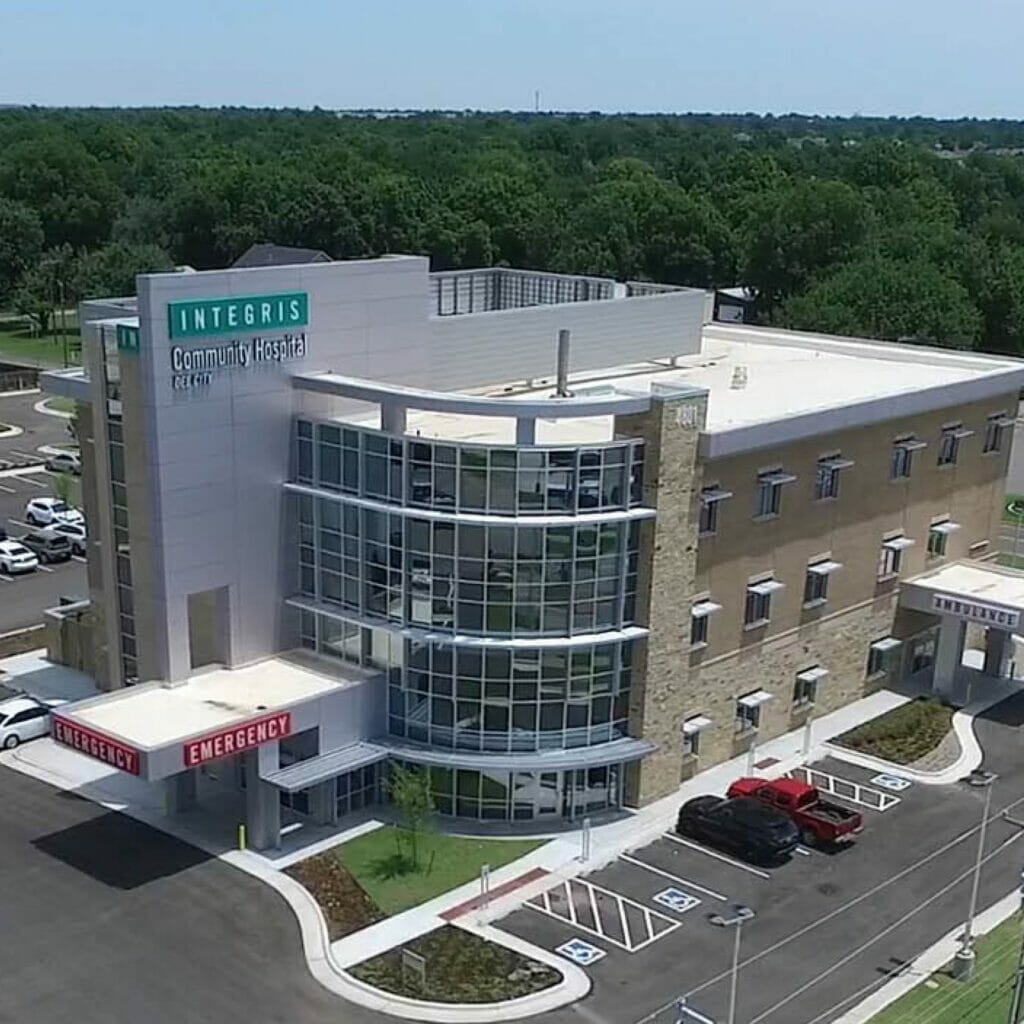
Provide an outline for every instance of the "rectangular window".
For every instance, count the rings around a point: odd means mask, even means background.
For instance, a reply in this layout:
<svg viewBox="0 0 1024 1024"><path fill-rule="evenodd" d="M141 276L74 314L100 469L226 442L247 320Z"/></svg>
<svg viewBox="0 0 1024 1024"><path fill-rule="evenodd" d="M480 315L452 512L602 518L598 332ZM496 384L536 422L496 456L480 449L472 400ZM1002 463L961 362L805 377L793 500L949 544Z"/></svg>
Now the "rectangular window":
<svg viewBox="0 0 1024 1024"><path fill-rule="evenodd" d="M703 731L712 724L711 719L703 715L695 715L686 719L683 723L683 757L697 757L700 752L700 736Z"/></svg>
<svg viewBox="0 0 1024 1024"><path fill-rule="evenodd" d="M786 473L780 469L763 472L758 475L754 518L766 518L780 515L781 506L782 486L797 479L794 475Z"/></svg>
<svg viewBox="0 0 1024 1024"><path fill-rule="evenodd" d="M904 536L897 536L883 541L878 568L878 579L885 579L896 575L901 571L903 552L914 544L913 540Z"/></svg>
<svg viewBox="0 0 1024 1024"><path fill-rule="evenodd" d="M838 453L818 460L815 479L815 500L823 500L838 497L840 471L853 465L853 460L842 458Z"/></svg>
<svg viewBox="0 0 1024 1024"><path fill-rule="evenodd" d="M840 563L827 559L823 559L808 565L803 599L805 605L822 603L827 599L828 583L830 574L842 567Z"/></svg>
<svg viewBox="0 0 1024 1024"><path fill-rule="evenodd" d="M959 530L960 525L947 519L932 524L929 530L927 546L928 557L935 558L946 556L947 540L949 535Z"/></svg>
<svg viewBox="0 0 1024 1024"><path fill-rule="evenodd" d="M739 734L749 733L758 729L760 725L761 709L764 704L771 700L773 695L763 690L756 690L737 699L736 710L735 731Z"/></svg>
<svg viewBox="0 0 1024 1024"><path fill-rule="evenodd" d="M771 595L784 587L782 583L771 578L748 585L747 590L744 621L746 626L760 625L769 622L771 606Z"/></svg>
<svg viewBox="0 0 1024 1024"><path fill-rule="evenodd" d="M716 532L718 519L718 503L732 496L732 493L715 485L702 488L700 495L699 522L699 534L712 534Z"/></svg>
<svg viewBox="0 0 1024 1024"><path fill-rule="evenodd" d="M872 643L869 648L866 672L868 677L877 676L888 672L891 665L891 660L896 650L902 645L902 641L890 636L886 636Z"/></svg>
<svg viewBox="0 0 1024 1024"><path fill-rule="evenodd" d="M983 443L983 453L996 453L1002 450L1005 432L1014 426L1014 418L1008 416L1004 413L999 413L988 417L986 425Z"/></svg>
<svg viewBox="0 0 1024 1024"><path fill-rule="evenodd" d="M938 466L955 465L958 460L960 445L963 440L972 435L973 431L964 429L962 424L955 424L943 428L939 447Z"/></svg>
<svg viewBox="0 0 1024 1024"><path fill-rule="evenodd" d="M793 708L801 708L815 703L817 694L818 683L828 675L828 670L818 666L813 666L796 674L793 695Z"/></svg>
<svg viewBox="0 0 1024 1024"><path fill-rule="evenodd" d="M926 442L917 440L912 435L895 440L891 457L891 479L902 479L910 477L912 468L913 453L926 447Z"/></svg>
<svg viewBox="0 0 1024 1024"><path fill-rule="evenodd" d="M703 646L707 644L709 623L710 617L721 609L720 605L709 600L701 600L693 604L691 610L691 631L690 640L691 646Z"/></svg>

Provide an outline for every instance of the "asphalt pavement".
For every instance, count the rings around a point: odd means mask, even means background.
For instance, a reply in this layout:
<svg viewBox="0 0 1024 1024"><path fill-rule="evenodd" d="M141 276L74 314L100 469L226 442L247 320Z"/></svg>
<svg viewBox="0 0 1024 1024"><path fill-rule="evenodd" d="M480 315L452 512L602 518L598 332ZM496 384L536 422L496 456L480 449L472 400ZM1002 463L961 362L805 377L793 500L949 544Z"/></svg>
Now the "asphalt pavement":
<svg viewBox="0 0 1024 1024"><path fill-rule="evenodd" d="M11 771L0 768L0 972L0 1020L6 1024L226 1024L240 1020L256 1024L360 1024L385 1020L341 1001L320 987L307 972L294 915L282 899L264 884L191 847L135 821Z"/></svg>
<svg viewBox="0 0 1024 1024"><path fill-rule="evenodd" d="M38 447L45 445L67 444L70 440L65 418L40 413L35 410L34 406L46 397L42 392L35 392L0 396L0 424L11 425L21 428L22 433L13 437L0 438L0 462L22 462L26 456L38 455Z"/></svg>
<svg viewBox="0 0 1024 1024"><path fill-rule="evenodd" d="M568 899L523 908L498 923L504 929L551 949L580 938L605 954L588 969L595 987L579 1005L542 1018L551 1024L672 1024L676 998L687 995L692 1004L718 1021L726 1020L733 932L711 924L708 917L737 903L753 908L757 917L743 928L738 993L738 1019L745 1024L829 1024L966 918L984 798L982 793L961 783L943 787L912 786L900 795L900 803L884 813L863 810L868 825L854 845L837 853L805 851L775 870L752 869L666 837L585 878L595 888L577 887L572 921L568 919ZM994 787L978 906L983 909L1017 888L1024 859L1024 828L1000 817L1001 810L1024 819L1024 694L991 709L976 726L985 754L985 767L1001 775ZM821 767L853 781L868 785L873 774L833 760ZM670 888L692 898L675 910L655 898ZM666 918L646 927L640 907ZM623 943L623 917L632 935ZM594 928L594 908L602 923Z"/></svg>

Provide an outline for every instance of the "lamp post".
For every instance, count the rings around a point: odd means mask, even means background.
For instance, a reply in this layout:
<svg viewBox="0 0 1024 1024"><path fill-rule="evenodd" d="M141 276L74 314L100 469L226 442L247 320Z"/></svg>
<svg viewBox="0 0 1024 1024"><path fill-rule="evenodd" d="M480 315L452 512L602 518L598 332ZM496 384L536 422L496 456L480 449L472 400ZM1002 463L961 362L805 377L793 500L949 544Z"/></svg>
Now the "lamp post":
<svg viewBox="0 0 1024 1024"><path fill-rule="evenodd" d="M735 927L735 934L731 972L729 1006L727 1024L735 1024L735 1019L739 964L739 956L743 924L755 918L755 913L751 908L738 904L734 904L729 915L714 914L709 919L710 923L722 927Z"/></svg>
<svg viewBox="0 0 1024 1024"><path fill-rule="evenodd" d="M985 788L983 812L972 882L970 901L960 948L955 955L953 966L953 977L961 981L969 981L974 973L976 954L974 947L973 926L976 910L983 856L993 785L998 778L997 774L978 769L972 772L968 778L968 784L976 788Z"/></svg>

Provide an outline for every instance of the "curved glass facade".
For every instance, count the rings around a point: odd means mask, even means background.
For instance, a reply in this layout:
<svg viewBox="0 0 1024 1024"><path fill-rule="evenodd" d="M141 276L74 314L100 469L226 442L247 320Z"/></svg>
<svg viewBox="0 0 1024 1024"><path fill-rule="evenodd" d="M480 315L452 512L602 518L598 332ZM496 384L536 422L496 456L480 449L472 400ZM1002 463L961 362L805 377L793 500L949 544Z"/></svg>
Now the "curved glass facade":
<svg viewBox="0 0 1024 1024"><path fill-rule="evenodd" d="M334 424L298 420L296 427L296 481L334 494L298 494L299 592L325 611L302 613L302 642L326 654L388 670L387 730L411 746L495 756L495 769L430 768L432 787L440 812L472 817L511 818L572 814L618 805L621 791L621 764L600 762L599 747L626 738L635 642L607 636L634 626L640 525L628 511L639 503L643 445L631 440L577 449L442 444ZM517 772L499 758L593 747L595 768ZM558 522L529 522L532 515L558 516Z"/></svg>
<svg viewBox="0 0 1024 1024"><path fill-rule="evenodd" d="M359 507L332 499L298 496L300 593L365 616L382 618L398 624L434 628L463 634L508 637L569 636L621 628L634 623L639 524L629 521L564 526L494 525L425 519Z"/></svg>
<svg viewBox="0 0 1024 1024"><path fill-rule="evenodd" d="M298 420L296 427L296 479L300 482L388 503L435 510L517 516L624 510L641 505L642 473L642 442L624 439L604 445L578 448L518 448L444 443L384 434L375 430Z"/></svg>

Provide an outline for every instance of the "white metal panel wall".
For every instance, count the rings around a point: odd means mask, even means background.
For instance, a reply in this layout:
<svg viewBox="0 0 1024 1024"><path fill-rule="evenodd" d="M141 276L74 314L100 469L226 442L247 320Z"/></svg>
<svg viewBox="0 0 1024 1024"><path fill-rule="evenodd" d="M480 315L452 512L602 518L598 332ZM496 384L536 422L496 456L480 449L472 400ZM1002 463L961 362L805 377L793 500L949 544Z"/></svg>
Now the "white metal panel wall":
<svg viewBox="0 0 1024 1024"><path fill-rule="evenodd" d="M706 293L697 289L637 298L538 306L476 315L433 317L429 322L429 378L422 385L443 391L555 375L557 332L564 327L572 332L570 371L592 370L660 357L699 352L706 308Z"/></svg>

